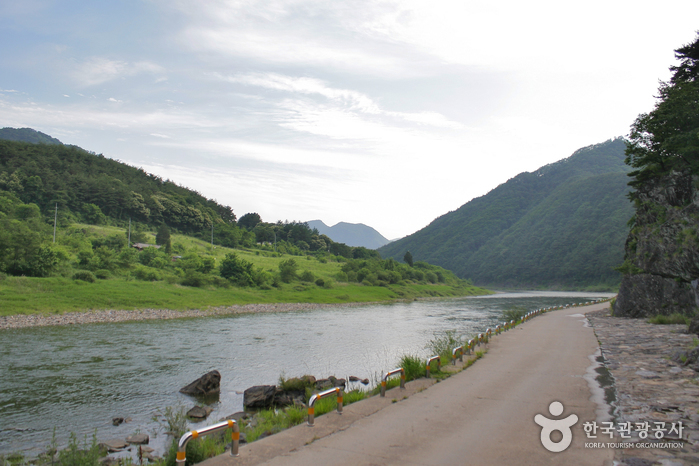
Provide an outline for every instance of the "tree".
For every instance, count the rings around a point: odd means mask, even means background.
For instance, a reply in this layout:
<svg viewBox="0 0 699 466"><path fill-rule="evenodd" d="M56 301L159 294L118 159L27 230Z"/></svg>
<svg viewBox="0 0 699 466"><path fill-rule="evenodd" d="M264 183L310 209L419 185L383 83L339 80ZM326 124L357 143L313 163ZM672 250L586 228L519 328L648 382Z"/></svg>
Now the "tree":
<svg viewBox="0 0 699 466"><path fill-rule="evenodd" d="M238 226L246 229L249 231L253 230L257 224L261 223L261 218L259 214L255 213L247 213L241 217L238 221Z"/></svg>
<svg viewBox="0 0 699 466"><path fill-rule="evenodd" d="M171 238L170 231L166 224L162 223L158 229L156 236L156 244L160 245L165 247L165 252L170 253L171 251Z"/></svg>
<svg viewBox="0 0 699 466"><path fill-rule="evenodd" d="M673 170L686 171L694 175L699 174L699 34L695 41L676 50L676 58L682 63L678 66L669 68L674 72L670 82L662 82L659 89L659 99L651 113L639 115L633 125L626 151L626 163L636 169L628 175L634 178L629 184L636 189L649 180L661 176Z"/></svg>
<svg viewBox="0 0 699 466"><path fill-rule="evenodd" d="M413 259L412 254L408 251L407 250L403 258L404 262L408 264L411 267L413 267Z"/></svg>

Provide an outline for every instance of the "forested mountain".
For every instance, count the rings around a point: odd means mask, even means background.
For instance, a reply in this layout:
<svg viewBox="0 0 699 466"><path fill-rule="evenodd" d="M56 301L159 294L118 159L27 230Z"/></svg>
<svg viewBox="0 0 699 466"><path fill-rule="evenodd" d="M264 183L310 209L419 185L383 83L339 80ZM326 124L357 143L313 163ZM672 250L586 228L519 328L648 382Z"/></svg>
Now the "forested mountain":
<svg viewBox="0 0 699 466"><path fill-rule="evenodd" d="M44 276L54 273L59 254L46 243L51 242L55 211L57 206L59 236L71 231L75 223L129 228L131 242L145 242L145 231L159 231L156 241L169 252L169 231L197 237L225 247L267 248L279 254L341 256L346 259L379 259L378 253L363 247L353 247L337 242L299 222L264 223L258 214L250 213L242 216L239 226L231 207L206 198L199 193L142 170L74 146L68 146L47 135L28 128L19 129L5 128L0 132L0 274ZM128 241L126 236L112 243L114 251L121 251ZM89 255L104 246L99 240L81 252ZM72 265L85 269L89 261L80 259Z"/></svg>
<svg viewBox="0 0 699 466"><path fill-rule="evenodd" d="M617 138L578 150L572 156L529 173L521 173L483 196L472 200L455 211L445 214L420 231L379 249L382 256L401 259L408 250L414 259L437 264L481 285L514 288L536 287L561 288L596 286L617 286L620 280L619 274L612 269L622 263L624 251L624 241L628 230L627 223L633 214L633 208L627 197L628 167L624 163L625 141Z"/></svg>
<svg viewBox="0 0 699 466"><path fill-rule="evenodd" d="M19 129L7 127L0 129L0 139L23 142L33 143L38 144L38 143L47 144L57 144L62 145L61 141L46 134L29 128L21 128Z"/></svg>
<svg viewBox="0 0 699 466"><path fill-rule="evenodd" d="M198 193L139 169L74 146L55 144L18 142L0 139L0 189L12 192L24 202L38 205L42 212L52 211L57 203L62 214L95 224L105 223L108 218L118 221L128 221L129 217L136 221L151 225L166 224L183 232L195 232L209 228L214 224L234 223L236 218L231 208L204 197Z"/></svg>
<svg viewBox="0 0 699 466"><path fill-rule="evenodd" d="M372 249L376 249L384 245L389 243L389 240L372 227L362 224L356 224L344 222L340 222L331 227L327 226L322 220L313 220L306 222L310 228L318 230L319 233L326 235L334 241L346 244L350 246L360 246Z"/></svg>

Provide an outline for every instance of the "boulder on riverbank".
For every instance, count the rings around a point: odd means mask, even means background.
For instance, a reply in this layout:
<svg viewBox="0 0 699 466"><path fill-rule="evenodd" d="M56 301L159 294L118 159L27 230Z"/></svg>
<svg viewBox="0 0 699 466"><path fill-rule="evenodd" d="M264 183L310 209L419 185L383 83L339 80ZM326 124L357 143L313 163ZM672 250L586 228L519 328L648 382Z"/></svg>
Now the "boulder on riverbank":
<svg viewBox="0 0 699 466"><path fill-rule="evenodd" d="M180 393L195 396L208 396L220 393L220 386L221 376L217 369L208 373L186 386L180 389Z"/></svg>
<svg viewBox="0 0 699 466"><path fill-rule="evenodd" d="M243 403L246 408L257 409L264 409L272 406L274 402L274 397L278 388L274 385L261 385L251 387L245 390L243 396L244 396Z"/></svg>
<svg viewBox="0 0 699 466"><path fill-rule="evenodd" d="M308 388L315 392L338 387L345 391L347 383L347 379L330 376L326 379L317 379L313 376L305 375L301 377L282 380L281 386L269 385L264 385L251 387L244 391L244 399L243 403L246 409L262 409L274 407L281 407L297 405L305 405L306 401L306 392ZM358 381L369 383L367 379L361 380L357 377L353 377Z"/></svg>

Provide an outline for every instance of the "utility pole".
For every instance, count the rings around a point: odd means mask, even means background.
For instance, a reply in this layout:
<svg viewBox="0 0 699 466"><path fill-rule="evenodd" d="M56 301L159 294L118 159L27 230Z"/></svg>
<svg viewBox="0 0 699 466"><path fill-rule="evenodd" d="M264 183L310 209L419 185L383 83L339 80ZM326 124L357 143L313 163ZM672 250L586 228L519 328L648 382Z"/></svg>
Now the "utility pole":
<svg viewBox="0 0 699 466"><path fill-rule="evenodd" d="M213 252L214 247L213 243L214 235L214 226L212 222L211 233L211 248Z"/></svg>
<svg viewBox="0 0 699 466"><path fill-rule="evenodd" d="M53 239L53 243L57 242L56 241L56 233L57 215L57 202L55 205L55 213L54 226Z"/></svg>
<svg viewBox="0 0 699 466"><path fill-rule="evenodd" d="M131 216L129 219L128 240L128 242L127 247L131 247L130 237L131 229Z"/></svg>

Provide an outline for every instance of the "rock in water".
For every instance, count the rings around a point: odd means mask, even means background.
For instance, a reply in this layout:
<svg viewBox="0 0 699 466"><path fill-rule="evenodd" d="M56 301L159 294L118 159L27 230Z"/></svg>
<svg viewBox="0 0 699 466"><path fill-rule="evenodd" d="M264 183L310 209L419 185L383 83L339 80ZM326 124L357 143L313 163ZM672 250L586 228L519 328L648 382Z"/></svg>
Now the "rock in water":
<svg viewBox="0 0 699 466"><path fill-rule="evenodd" d="M266 408L273 405L276 392L276 386L272 385L263 385L261 386L254 386L249 388L244 391L244 399L243 403L246 408Z"/></svg>
<svg viewBox="0 0 699 466"><path fill-rule="evenodd" d="M209 414L213 411L213 408L206 406L208 407L195 406L186 413L188 417L196 419L203 419L207 418Z"/></svg>
<svg viewBox="0 0 699 466"><path fill-rule="evenodd" d="M149 436L146 434L142 433L138 433L127 437L125 441L131 444L148 444L149 442Z"/></svg>
<svg viewBox="0 0 699 466"><path fill-rule="evenodd" d="M180 389L180 393L196 396L206 396L220 393L220 386L221 376L218 371L215 370L208 373L186 386Z"/></svg>

